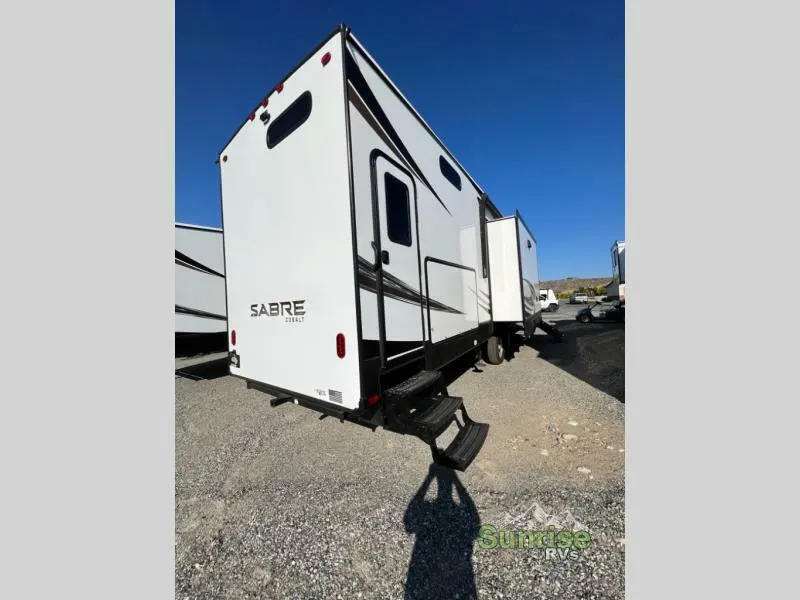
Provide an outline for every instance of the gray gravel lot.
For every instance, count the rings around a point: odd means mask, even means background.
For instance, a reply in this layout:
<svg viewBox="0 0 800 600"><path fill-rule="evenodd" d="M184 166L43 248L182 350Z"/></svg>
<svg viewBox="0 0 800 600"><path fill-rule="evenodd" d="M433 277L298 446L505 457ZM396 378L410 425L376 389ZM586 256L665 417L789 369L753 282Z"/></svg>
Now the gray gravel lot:
<svg viewBox="0 0 800 600"><path fill-rule="evenodd" d="M557 345L541 332L502 366L480 366L480 372L467 370L450 387L451 394L464 396L472 418L491 424L490 434L480 455L464 474L431 468L429 448L415 438L343 423L291 404L270 409L267 395L246 389L244 382L225 375L224 364L202 371L191 359L176 364L190 369L191 378L176 376L176 598L551 598L620 598L624 597L624 343L624 329L617 325L583 325L573 322L577 308L564 304L559 312L544 315L568 334L567 343ZM481 523L508 529L542 529L548 526L589 531L593 543L575 559L547 559L540 549L482 549L476 532Z"/></svg>

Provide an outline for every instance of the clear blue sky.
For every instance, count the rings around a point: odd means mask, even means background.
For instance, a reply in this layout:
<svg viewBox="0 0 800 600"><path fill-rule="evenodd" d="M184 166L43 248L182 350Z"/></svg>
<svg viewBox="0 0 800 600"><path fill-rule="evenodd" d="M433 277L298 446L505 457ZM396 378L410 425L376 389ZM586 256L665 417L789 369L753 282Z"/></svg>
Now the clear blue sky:
<svg viewBox="0 0 800 600"><path fill-rule="evenodd" d="M624 236L624 4L622 0L534 0L527 2L306 2L176 0L176 221L220 226L219 178L214 160L222 146L264 94L340 22L348 25L454 154L506 215L518 208L539 243L541 279L609 275L611 271L610 245Z"/></svg>

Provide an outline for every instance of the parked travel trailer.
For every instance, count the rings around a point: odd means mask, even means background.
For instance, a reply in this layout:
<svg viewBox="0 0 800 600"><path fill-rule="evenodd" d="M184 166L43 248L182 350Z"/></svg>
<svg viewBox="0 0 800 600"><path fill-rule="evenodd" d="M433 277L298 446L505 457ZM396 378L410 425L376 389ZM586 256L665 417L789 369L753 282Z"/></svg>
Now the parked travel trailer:
<svg viewBox="0 0 800 600"><path fill-rule="evenodd" d="M176 344L182 346L188 344L211 345L221 343L224 351L227 328L225 286L225 271L222 229L179 223L175 223L175 324Z"/></svg>
<svg viewBox="0 0 800 600"><path fill-rule="evenodd" d="M501 346L506 326L516 322L530 330L539 313L535 242L518 215L506 219L347 27L340 26L265 96L219 153L227 289L229 370L252 388L274 395L271 405L292 402L357 424L415 435L430 445L435 462L463 471L475 457L485 441L489 425L471 420L461 398L448 395L441 370L458 358ZM514 245L513 264L497 279L507 287L496 292L490 270L506 268L490 259L489 232L496 228L502 242ZM439 448L436 439L454 424L459 430L447 448ZM494 292L504 299L499 323L492 318Z"/></svg>
<svg viewBox="0 0 800 600"><path fill-rule="evenodd" d="M619 300L624 301L625 295L625 241L615 241L611 248L612 260L612 281L607 290L607 296L609 300Z"/></svg>

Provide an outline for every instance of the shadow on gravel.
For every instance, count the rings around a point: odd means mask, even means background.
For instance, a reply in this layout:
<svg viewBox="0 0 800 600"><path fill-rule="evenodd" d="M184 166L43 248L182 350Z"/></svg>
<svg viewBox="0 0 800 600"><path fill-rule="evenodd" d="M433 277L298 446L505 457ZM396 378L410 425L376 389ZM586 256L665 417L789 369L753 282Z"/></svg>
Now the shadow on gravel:
<svg viewBox="0 0 800 600"><path fill-rule="evenodd" d="M175 370L175 375L181 377L197 381L202 380L209 380L227 376L229 374L228 359L227 357L220 358L180 368Z"/></svg>
<svg viewBox="0 0 800 600"><path fill-rule="evenodd" d="M624 403L625 399L625 323L604 322L600 321L586 324L575 322L563 321L558 323L558 328L564 335L563 342L557 342L547 335L535 335L527 344L539 353L539 357L557 366L567 372Z"/></svg>
<svg viewBox="0 0 800 600"><path fill-rule="evenodd" d="M416 600L446 598L456 598L463 599L478 598L472 562L473 541L477 537L480 523L477 509L471 497L454 471L432 463L425 479L409 505L404 516L405 531L416 536L405 584L405 600ZM437 494L435 500L426 500L425 496L430 486L436 480ZM454 490L458 499L454 500Z"/></svg>

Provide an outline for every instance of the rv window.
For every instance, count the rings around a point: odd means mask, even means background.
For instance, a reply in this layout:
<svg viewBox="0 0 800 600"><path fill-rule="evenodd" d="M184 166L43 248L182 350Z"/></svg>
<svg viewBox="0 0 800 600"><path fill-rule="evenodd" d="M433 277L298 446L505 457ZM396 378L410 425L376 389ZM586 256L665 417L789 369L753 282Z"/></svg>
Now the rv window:
<svg viewBox="0 0 800 600"><path fill-rule="evenodd" d="M386 208L387 232L388 238L393 242L407 246L412 246L409 192L408 188L404 183L387 172L384 177Z"/></svg>
<svg viewBox="0 0 800 600"><path fill-rule="evenodd" d="M286 109L274 120L267 130L267 145L269 149L273 148L287 137L308 119L312 106L312 100L310 92L307 91L302 94Z"/></svg>
<svg viewBox="0 0 800 600"><path fill-rule="evenodd" d="M459 190L463 189L462 188L461 183L461 179L459 175L455 170L444 158L445 157L440 156L440 169L444 177L455 187Z"/></svg>

